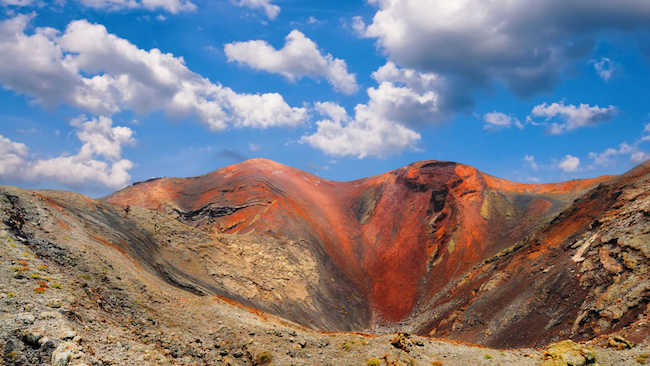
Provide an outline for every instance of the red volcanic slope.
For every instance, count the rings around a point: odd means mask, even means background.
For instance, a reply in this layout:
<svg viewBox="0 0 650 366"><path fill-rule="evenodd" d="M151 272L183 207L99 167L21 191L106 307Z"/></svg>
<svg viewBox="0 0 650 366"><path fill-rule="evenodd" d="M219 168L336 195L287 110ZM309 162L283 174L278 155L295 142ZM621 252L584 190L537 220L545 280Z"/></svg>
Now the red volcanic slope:
<svg viewBox="0 0 650 366"><path fill-rule="evenodd" d="M105 198L110 204L138 206L158 210L177 209L187 215L201 210L212 209L221 213L208 220L194 222L204 229L220 233L250 233L308 240L321 246L334 263L365 295L372 308L374 324L396 322L408 316L418 302L424 301L452 279L464 273L474 265L521 239L563 209L582 192L609 177L552 184L534 185L514 183L487 175L469 166L448 162L430 161L420 162L377 176L349 182L329 181L299 170L264 159L254 159L195 178L165 178L137 184Z"/></svg>

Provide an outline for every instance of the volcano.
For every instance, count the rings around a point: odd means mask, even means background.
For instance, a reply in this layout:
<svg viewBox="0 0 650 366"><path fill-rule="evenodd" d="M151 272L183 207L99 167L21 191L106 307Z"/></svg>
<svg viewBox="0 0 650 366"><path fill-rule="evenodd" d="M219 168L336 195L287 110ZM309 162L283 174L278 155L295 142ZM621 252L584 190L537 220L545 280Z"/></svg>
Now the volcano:
<svg viewBox="0 0 650 366"><path fill-rule="evenodd" d="M235 237L282 246L299 246L314 263L315 273L286 272L287 284L269 300L265 300L264 289L257 285L250 286L251 297L230 289L221 272L215 275L207 263L188 266L175 262L174 269L198 279L212 292L322 330L360 330L391 331L407 329L419 333L456 338L495 346L517 346L543 343L560 333L569 335L587 294L570 271L577 271L570 262L547 252L588 229L613 202L593 193L593 202L575 201L594 189L605 190L620 181L633 178L610 176L552 184L535 185L514 183L491 176L467 165L438 161L422 161L381 175L349 182L333 182L266 159L254 159L195 178L163 178L137 184L107 197L104 202L124 208L139 207L176 221L208 238ZM532 291L548 291L546 301L570 294L569 298L552 305L559 309L539 314ZM188 247L180 245L173 248L163 247L156 255L173 262L172 258L186 258ZM590 208L590 220L558 217L562 211ZM553 324L549 329L535 331L534 337L513 329L530 327L529 322ZM479 324L491 317L492 310L504 308L510 313L496 324ZM277 268L301 267L305 258L293 258L289 254L277 260L286 264ZM521 259L521 251L536 240L536 259ZM647 288L634 308L639 312L648 301ZM242 245L243 257L251 262L246 245ZM638 168L647 180L648 164ZM504 257L514 262L500 270ZM541 243L540 233L553 238ZM474 309L484 302L482 313ZM529 297L521 302L522 291Z"/></svg>
<svg viewBox="0 0 650 366"><path fill-rule="evenodd" d="M494 347L538 347L561 339L588 340L614 333L639 341L648 340L650 231L650 161L624 174L549 184L521 184L500 179L463 164L439 161L422 161L376 176L348 182L331 181L269 160L253 159L194 178L159 178L137 183L97 201L68 191L27 191L11 187L2 187L3 224L38 257L64 271L103 267L96 286L79 287L95 301L99 296L101 312L113 305L113 312L130 314L145 301L150 312L159 303L173 303L173 309L191 312L197 299L215 299L265 319L269 317L320 332L363 332L370 335L403 332ZM111 281L122 283L116 289L133 288L134 305L127 307L104 292ZM155 293L169 294L152 301Z"/></svg>

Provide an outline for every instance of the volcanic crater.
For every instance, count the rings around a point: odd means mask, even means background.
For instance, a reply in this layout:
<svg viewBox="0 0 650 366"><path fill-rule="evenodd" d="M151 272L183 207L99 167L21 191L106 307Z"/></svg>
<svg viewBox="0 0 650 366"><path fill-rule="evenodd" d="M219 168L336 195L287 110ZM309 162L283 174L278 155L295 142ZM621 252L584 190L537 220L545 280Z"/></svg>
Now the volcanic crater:
<svg viewBox="0 0 650 366"><path fill-rule="evenodd" d="M248 340L239 346L220 340L216 345L203 347L200 355L187 344L207 342L217 326L219 336L247 337L260 327L277 343L281 326L310 333L322 350L329 345L322 337L378 336L399 331L429 338L424 347L438 338L500 348L543 346L562 339L585 341L616 334L635 342L648 342L650 291L650 161L622 175L548 184L521 184L500 179L463 164L439 161L422 161L376 176L348 182L331 181L269 160L253 159L194 178L158 178L134 184L106 197L95 200L76 193L48 190L32 191L0 186L1 219L8 244L3 255L13 258L16 281L26 281L21 273L31 270L26 259L16 259L6 253L22 250L14 242L22 243L25 257L44 262L38 268L60 275L73 295L63 314L89 337L101 337L101 331L91 332L92 327L134 331L140 345L154 344L174 356L173 343L191 348L177 356L197 360L212 352L215 361L250 352ZM164 329L176 329L198 341L182 341L173 334L164 339ZM8 329L5 348L23 341ZM344 343L332 357L348 358L349 343ZM111 339L96 338L94 345L112 349ZM42 282L39 294L49 289L40 272L31 275ZM407 348L408 338L396 338L397 349ZM22 309L30 307L10 298L7 303ZM476 349L463 348L471 360L476 360ZM227 328L217 325L230 318L236 319ZM251 359L232 364L260 364ZM515 364L530 364L518 355ZM377 340L377 349L391 344ZM295 357L291 348L281 357ZM449 346L439 343L437 351Z"/></svg>

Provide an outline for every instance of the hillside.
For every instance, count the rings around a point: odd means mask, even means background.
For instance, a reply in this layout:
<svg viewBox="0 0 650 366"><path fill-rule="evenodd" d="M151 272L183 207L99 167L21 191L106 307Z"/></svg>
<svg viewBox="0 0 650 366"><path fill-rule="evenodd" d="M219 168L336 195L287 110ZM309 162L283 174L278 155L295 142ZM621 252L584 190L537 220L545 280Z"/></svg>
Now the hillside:
<svg viewBox="0 0 650 366"><path fill-rule="evenodd" d="M107 335L136 344L168 362L182 364L229 358L236 364L256 363L234 355L249 339L292 359L295 364L310 364L304 354L320 359L363 360L380 351L431 361L446 353L455 362L487 362L484 349L413 336L410 354L390 346L389 336L373 337L320 331L383 334L406 332L494 347L539 347L563 339L600 342L613 332L643 345L629 351L602 351L601 359L632 360L648 339L650 204L650 162L623 175L543 185L518 184L499 179L462 164L434 161L419 162L381 175L350 182L329 181L268 160L254 159L195 178L163 178L135 184L98 201L66 191L27 191L9 187L1 188L2 218L7 244L3 254L7 275L2 280L5 314L33 313L30 307L55 309L92 344L115 350ZM521 349L503 353L501 363L536 364L540 351ZM14 329L2 328L4 347L20 341L22 329L37 326L39 319ZM42 292L29 287L50 276ZM286 341L303 337L309 346ZM62 288L52 289L55 276ZM172 342L181 354L173 356Z"/></svg>

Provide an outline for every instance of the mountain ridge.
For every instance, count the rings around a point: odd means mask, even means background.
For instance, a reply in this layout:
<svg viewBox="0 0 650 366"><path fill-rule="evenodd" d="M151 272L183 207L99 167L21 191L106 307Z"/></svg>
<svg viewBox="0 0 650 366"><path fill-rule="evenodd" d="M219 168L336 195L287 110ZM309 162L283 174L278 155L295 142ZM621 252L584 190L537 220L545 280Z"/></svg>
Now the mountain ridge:
<svg viewBox="0 0 650 366"><path fill-rule="evenodd" d="M423 285L427 293L434 292L446 284L448 277L458 275L489 255L494 254L521 239L543 216L547 219L564 207L583 190L612 178L608 177L540 185L514 183L487 175L469 166L452 162L432 161L416 162L383 174L347 182L329 181L308 173L265 159L254 159L193 178L167 178L133 186L104 198L106 202L120 206L138 206L148 209L174 211L185 221L209 231L230 234L270 231L295 240L307 238L317 247L322 248L335 265L369 300L369 306L374 309L371 323L399 321L406 316L420 298ZM518 210L527 217L523 224L517 223L511 217ZM497 233L492 225L504 227L508 234ZM402 221L414 222L415 227L401 225ZM407 203L408 209L398 209ZM507 239L505 244L495 242Z"/></svg>
<svg viewBox="0 0 650 366"><path fill-rule="evenodd" d="M232 365L256 365L255 356L270 350L279 364L330 364L334 361L351 364L385 355L386 363L413 364L413 357L438 363L441 353L448 364L487 364L486 349L467 346L471 344L502 349L494 358L503 364L536 365L543 351L523 347L541 347L569 338L599 347L598 360L607 364L634 364L638 350L610 351L600 346L640 343L643 351L650 336L650 161L618 176L540 186L518 184L488 176L469 166L446 162L417 162L384 174L350 182L332 182L270 161L258 160L221 169L201 177L159 179L134 185L98 201L72 192L0 187L0 239L7 243L0 256L7 259L0 274L0 298L10 315L0 325L0 339L6 364L31 364L25 360L50 357L53 349L72 349L90 363L132 364L143 360L121 347L125 344L146 350L152 363L164 360L172 364L228 363ZM60 330L74 329L85 341L73 345ZM37 350L32 342L40 335L55 342ZM572 345L581 354L587 354L583 345Z"/></svg>

